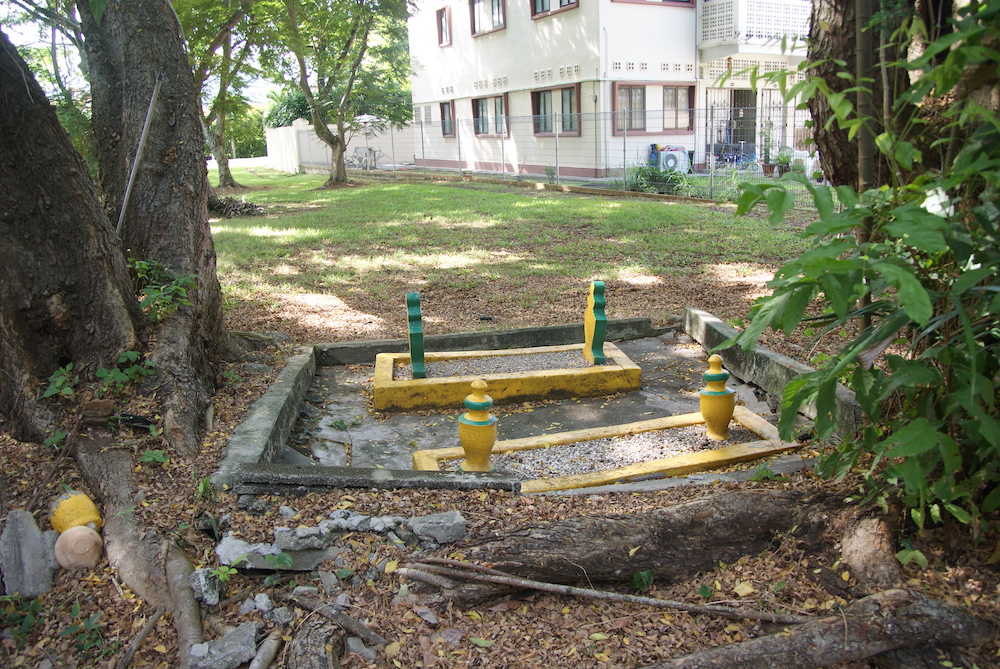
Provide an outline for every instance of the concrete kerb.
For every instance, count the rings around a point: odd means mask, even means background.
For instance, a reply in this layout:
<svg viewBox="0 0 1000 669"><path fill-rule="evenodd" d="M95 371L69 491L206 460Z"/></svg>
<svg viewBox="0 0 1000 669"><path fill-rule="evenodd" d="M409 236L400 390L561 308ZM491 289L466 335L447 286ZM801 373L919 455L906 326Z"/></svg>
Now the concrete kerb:
<svg viewBox="0 0 1000 669"><path fill-rule="evenodd" d="M516 329L440 335L424 335L425 352L464 351L508 349L578 343L584 341L583 324L570 324ZM374 363L377 353L402 353L408 350L407 338L387 340L354 342L316 345L317 365L328 366L361 363ZM608 320L606 340L621 340L657 336L664 333L666 329L653 327L648 317Z"/></svg>
<svg viewBox="0 0 1000 669"><path fill-rule="evenodd" d="M406 339L398 339L315 345L302 349L302 353L291 357L268 392L252 404L247 417L239 424L228 442L218 469L211 477L212 486L219 489L236 485L235 471L242 466L271 465L292 432L301 402L316 373L316 367L373 362L377 353L406 351L408 344ZM583 341L583 324L429 336L424 338L427 350L467 350L516 348ZM662 334L665 330L652 327L649 318L615 319L608 322L608 339L632 339ZM358 487L359 471L340 472L338 468L308 466L301 469L315 474L326 469L332 487ZM449 475L439 474L428 479L425 487L448 486L442 480ZM490 486L510 489L512 484L501 476ZM392 487L393 481L386 481L378 485L371 481L371 487ZM272 487L281 487L275 480ZM487 483L480 479L481 488ZM291 486L302 488L297 482Z"/></svg>
<svg viewBox="0 0 1000 669"><path fill-rule="evenodd" d="M736 377L760 387L772 396L781 397L785 385L798 375L816 370L791 358L760 347L747 351L735 346L717 352L722 356L725 368ZM708 351L738 334L737 330L707 312L688 308L685 312L685 331ZM853 435L861 424L863 415L853 392L839 385L836 395L837 418L840 434L844 436ZM816 419L816 406L811 404L800 407L800 412L809 418Z"/></svg>
<svg viewBox="0 0 1000 669"><path fill-rule="evenodd" d="M270 463L288 440L298 414L300 404L316 373L316 357L314 347L305 347L302 352L289 358L286 365L266 394L252 403L247 416L236 428L228 442L218 469L211 477L212 486L218 489L233 485L233 472L242 463Z"/></svg>

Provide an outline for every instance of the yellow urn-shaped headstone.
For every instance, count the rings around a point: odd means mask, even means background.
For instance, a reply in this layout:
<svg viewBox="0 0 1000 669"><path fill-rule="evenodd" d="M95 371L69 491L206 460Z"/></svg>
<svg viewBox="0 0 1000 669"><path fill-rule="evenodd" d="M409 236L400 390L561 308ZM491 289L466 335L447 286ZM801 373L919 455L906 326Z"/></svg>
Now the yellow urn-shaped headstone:
<svg viewBox="0 0 1000 669"><path fill-rule="evenodd" d="M726 382L729 377L729 373L722 369L722 357L716 354L709 357L709 370L702 376L707 385L700 392L700 410L706 426L707 436L714 440L724 440L729 438L729 424L733 416L735 405L735 397L734 392L726 387Z"/></svg>
<svg viewBox="0 0 1000 669"><path fill-rule="evenodd" d="M488 412L493 404L493 399L485 394L487 384L481 380L477 380L472 383L472 393L465 398L464 404L468 411L459 418L459 439L466 457L460 467L464 471L491 471L490 454L497 437L497 418Z"/></svg>
<svg viewBox="0 0 1000 669"><path fill-rule="evenodd" d="M94 502L84 493L77 491L68 491L57 498L51 506L50 526L60 534L53 548L58 565L66 569L81 569L94 567L102 554L103 542L97 531L103 526L103 520Z"/></svg>
<svg viewBox="0 0 1000 669"><path fill-rule="evenodd" d="M52 504L51 509L50 523L53 530L61 533L72 527L85 525L96 531L103 527L103 520L93 501L84 493L77 491L69 491L59 496Z"/></svg>

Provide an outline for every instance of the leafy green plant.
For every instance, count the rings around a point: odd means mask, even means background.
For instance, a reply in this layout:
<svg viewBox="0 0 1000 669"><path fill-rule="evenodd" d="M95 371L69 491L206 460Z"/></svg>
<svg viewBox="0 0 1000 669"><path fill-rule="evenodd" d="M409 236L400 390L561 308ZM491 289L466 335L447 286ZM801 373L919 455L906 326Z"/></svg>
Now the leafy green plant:
<svg viewBox="0 0 1000 669"><path fill-rule="evenodd" d="M140 301L140 307L149 317L152 322L159 323L175 312L180 306L191 304L187 293L196 288L197 284L195 275L181 276L168 267L154 260L145 260L130 258L127 262L135 275L135 291Z"/></svg>
<svg viewBox="0 0 1000 669"><path fill-rule="evenodd" d="M756 466L754 473L749 480L757 482L762 481L781 481L786 480L786 477L779 476L766 464Z"/></svg>
<svg viewBox="0 0 1000 669"><path fill-rule="evenodd" d="M237 567L241 563L247 560L247 555L241 555L234 560L228 565L220 565L209 570L209 576L216 578L219 582L225 586L230 581L232 577L239 573Z"/></svg>
<svg viewBox="0 0 1000 669"><path fill-rule="evenodd" d="M238 569L230 565L221 565L209 570L209 575L215 577L221 584L226 584L230 581L232 577L238 573Z"/></svg>
<svg viewBox="0 0 1000 669"><path fill-rule="evenodd" d="M28 637L35 626L41 622L44 612L40 599L25 600L18 596L10 595L2 595L0 599L0 626L10 632L19 651L27 645Z"/></svg>
<svg viewBox="0 0 1000 669"><path fill-rule="evenodd" d="M236 386L240 385L242 383L242 379L233 369L228 369L221 373L223 377L229 385Z"/></svg>
<svg viewBox="0 0 1000 669"><path fill-rule="evenodd" d="M639 591L646 591L652 586L654 578L652 570L644 570L634 574L631 583L632 588Z"/></svg>
<svg viewBox="0 0 1000 669"><path fill-rule="evenodd" d="M158 449L156 450L144 450L138 459L140 462L148 464L154 464L166 465L170 459L163 450Z"/></svg>
<svg viewBox="0 0 1000 669"><path fill-rule="evenodd" d="M66 432L56 430L52 436L48 437L43 440L43 444L46 446L50 446L54 448L58 448L63 441L68 435Z"/></svg>
<svg viewBox="0 0 1000 669"><path fill-rule="evenodd" d="M77 657L89 660L96 660L114 655L117 651L120 644L116 642L111 644L107 643L101 634L100 623L100 613L98 612L88 618L77 621L70 625L59 633L59 637L71 637ZM75 619L79 619L81 610L79 603L75 603L71 609L71 616Z"/></svg>
<svg viewBox="0 0 1000 669"><path fill-rule="evenodd" d="M697 592L700 597L707 599L711 597L714 591L709 585L704 584L699 587Z"/></svg>
<svg viewBox="0 0 1000 669"><path fill-rule="evenodd" d="M43 399L56 395L67 397L72 397L74 394L73 386L79 382L79 375L72 374L74 364L71 362L65 366L58 369L49 377L49 384L43 394Z"/></svg>
<svg viewBox="0 0 1000 669"><path fill-rule="evenodd" d="M266 555L265 560L275 569L288 569L292 566L293 562L292 558L289 554L282 551L276 554Z"/></svg>
<svg viewBox="0 0 1000 669"><path fill-rule="evenodd" d="M119 355L117 368L107 369L102 367L97 369L95 376L102 384L99 395L109 391L118 394L124 392L125 386L132 382L136 382L155 373L155 366L151 361L142 358L141 354L136 351L125 351Z"/></svg>
<svg viewBox="0 0 1000 669"><path fill-rule="evenodd" d="M276 554L266 555L265 559L275 570L290 569L293 564L293 558L287 553L283 551ZM266 577L264 582L265 586L272 586L280 576L276 573Z"/></svg>
<svg viewBox="0 0 1000 669"><path fill-rule="evenodd" d="M838 478L859 470L867 482L860 500L884 503L889 496L901 499L916 527L946 522L966 523L975 537L988 528L1000 506L1000 459L995 456L1000 437L997 402L1000 373L1000 148L998 115L963 98L944 113L950 127L943 132L933 166L924 167L924 153L916 143L926 129L918 115L900 130L891 129L875 138L875 146L892 167L891 174L913 176L861 194L846 185L830 190L811 185L802 174L787 177L801 182L816 204L820 219L806 230L813 248L780 268L770 286L774 292L754 305L751 325L731 342L748 348L766 328L789 332L802 321L805 307L818 297L831 315L826 328L856 331L822 369L797 377L784 389L779 429L787 439L798 407L814 401L817 408L816 432L821 439L833 436L837 427L835 405L837 380L846 374L867 419L857 435L823 456L816 470L824 476ZM891 65L914 70L919 75L895 105L912 104L951 95L969 67L981 62L994 67L1000 52L984 38L1000 31L1000 5L971 5L960 10L954 32L929 45L923 55L909 63ZM771 210L771 221L780 221L790 206L789 193L779 184L748 187L738 206L743 213L762 201ZM865 132L848 98L833 99L838 124ZM793 86L787 93L830 94L824 82L811 78ZM922 561L916 550L906 548L898 559ZM951 143L951 134L965 141ZM866 234L850 234L860 227Z"/></svg>
<svg viewBox="0 0 1000 669"><path fill-rule="evenodd" d="M206 476L199 479L196 486L196 498L198 501L209 502L216 500L216 495L210 477Z"/></svg>
<svg viewBox="0 0 1000 669"><path fill-rule="evenodd" d="M628 172L626 181L628 190L632 191L669 194L673 194L678 190L678 186L686 181L686 175L678 170L661 170L655 166L649 165L637 165L628 168Z"/></svg>

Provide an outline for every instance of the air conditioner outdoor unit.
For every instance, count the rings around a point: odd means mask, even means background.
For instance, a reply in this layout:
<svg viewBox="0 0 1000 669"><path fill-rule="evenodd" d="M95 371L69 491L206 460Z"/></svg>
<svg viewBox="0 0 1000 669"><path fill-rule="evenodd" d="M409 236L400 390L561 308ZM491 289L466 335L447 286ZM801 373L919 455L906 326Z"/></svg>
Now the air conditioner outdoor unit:
<svg viewBox="0 0 1000 669"><path fill-rule="evenodd" d="M689 160L687 150L679 146L666 146L660 152L659 168L662 170L677 170L683 173L687 173L689 169Z"/></svg>

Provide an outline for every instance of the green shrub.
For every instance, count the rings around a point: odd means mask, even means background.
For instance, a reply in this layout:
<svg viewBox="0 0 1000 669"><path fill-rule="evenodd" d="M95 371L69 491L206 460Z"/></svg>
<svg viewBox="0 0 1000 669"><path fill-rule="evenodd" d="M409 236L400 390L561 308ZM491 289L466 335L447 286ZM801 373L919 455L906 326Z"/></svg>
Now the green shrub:
<svg viewBox="0 0 1000 669"><path fill-rule="evenodd" d="M953 104L946 115L957 137L968 138L944 168L923 169L921 153L914 143L924 128L916 118L900 133L890 131L876 138L876 147L895 166L894 174L913 174L912 180L860 193L844 185L831 190L813 185L801 174L785 178L801 182L816 204L820 219L804 232L814 241L808 252L781 267L770 284L773 293L753 306L751 325L731 342L748 348L767 327L789 332L802 321L805 308L818 297L827 315L828 332L855 323L858 335L846 343L820 370L794 378L783 391L780 431L789 438L797 408L814 401L818 414L814 427L819 438L830 438L836 429L835 396L838 378L847 377L866 416L861 432L822 457L817 471L830 478L860 470L867 482L862 499L884 505L891 496L904 502L916 527L945 522L966 523L975 537L986 531L1000 506L1000 422L997 418L1000 363L1000 146L997 113L970 103ZM924 55L905 67L925 70L900 100L912 102L951 94L967 67L979 62L996 63L1000 53L983 38L1000 30L1000 5L987 9L971 6L962 10L954 33L929 46ZM780 184L748 185L738 205L742 213L763 201L777 223L791 206L791 196ZM837 121L848 128L860 125L848 100L838 100ZM808 79L788 93L828 92L821 80ZM864 225L869 235L857 237L851 233ZM918 559L910 549L899 559Z"/></svg>

